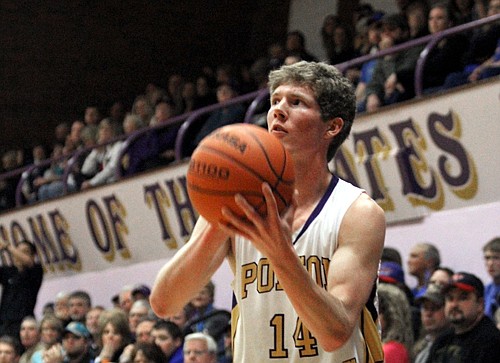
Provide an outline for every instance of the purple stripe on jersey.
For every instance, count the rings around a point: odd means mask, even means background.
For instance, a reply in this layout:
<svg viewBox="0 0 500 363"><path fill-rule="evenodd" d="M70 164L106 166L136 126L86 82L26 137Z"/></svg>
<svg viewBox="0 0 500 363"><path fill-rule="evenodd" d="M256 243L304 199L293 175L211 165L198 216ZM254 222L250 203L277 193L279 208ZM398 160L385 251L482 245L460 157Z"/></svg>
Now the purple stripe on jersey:
<svg viewBox="0 0 500 363"><path fill-rule="evenodd" d="M311 214L308 218L302 229L295 239L293 243L294 245L298 241L300 237L304 234L308 227L320 213L327 201L333 192L339 180L338 176L332 175L331 181L325 193Z"/></svg>

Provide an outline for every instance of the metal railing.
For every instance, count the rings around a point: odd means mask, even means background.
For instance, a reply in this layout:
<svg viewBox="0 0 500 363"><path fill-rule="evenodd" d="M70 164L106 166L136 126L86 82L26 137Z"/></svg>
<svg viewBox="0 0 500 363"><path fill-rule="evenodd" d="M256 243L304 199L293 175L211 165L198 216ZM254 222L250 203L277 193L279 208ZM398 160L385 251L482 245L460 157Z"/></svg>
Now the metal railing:
<svg viewBox="0 0 500 363"><path fill-rule="evenodd" d="M103 145L114 143L119 140L123 140L124 144L120 153L118 166L116 172L116 179L122 178L121 160L134 142L149 133L162 130L176 125L180 125L175 141L174 149L175 161L179 161L188 156L184 154L184 150L187 132L199 118L220 108L239 103L249 103L243 122L248 123L252 121L256 111L269 94L268 89L261 89L248 94L236 97L222 104L210 105L188 113L175 117L161 124L139 130L129 135L122 135ZM383 57L387 55L398 53L417 46L426 45L422 51L416 65L415 74L415 93L416 97L422 96L423 89L422 82L424 67L430 52L443 38L459 33L465 32L500 20L500 15L492 16L454 27L435 34L432 34L400 44L373 54L363 56L336 65L342 72L371 60ZM38 167L49 166L53 160L47 159L41 163L27 166L10 171L0 175L0 181L14 177L21 176L16 189L16 206L21 206L23 201L22 194L22 186L27 180L27 176ZM76 163L83 153L90 151L93 147L77 150L73 154L59 159L69 158L66 165L63 176L64 192L68 193L68 179Z"/></svg>

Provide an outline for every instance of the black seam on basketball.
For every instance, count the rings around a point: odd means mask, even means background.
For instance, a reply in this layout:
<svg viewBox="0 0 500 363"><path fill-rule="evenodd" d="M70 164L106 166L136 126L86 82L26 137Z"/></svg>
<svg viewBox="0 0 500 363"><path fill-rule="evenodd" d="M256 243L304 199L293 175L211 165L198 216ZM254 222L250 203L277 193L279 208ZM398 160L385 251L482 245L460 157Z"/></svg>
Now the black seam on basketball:
<svg viewBox="0 0 500 363"><path fill-rule="evenodd" d="M262 198L262 194L258 192L254 191L242 190L216 190L204 188L190 183L188 183L189 188L193 191L208 195L231 196L232 196L237 193L239 193L245 195L245 196L258 197Z"/></svg>
<svg viewBox="0 0 500 363"><path fill-rule="evenodd" d="M263 182L269 182L265 180L263 176L255 171L255 170L248 167L240 162L236 159L218 150L206 145L199 145L198 148L202 150L208 150L219 156L232 161L236 164L255 176ZM281 193L277 190L277 186L281 182L287 185L291 185L292 183L287 182L283 180L280 176L277 175L272 167L271 168L277 179L277 185L271 185L270 186L273 192L285 205L288 205L289 203ZM259 144L262 151L265 151L260 143ZM262 153L265 155L267 160L267 153ZM269 159L268 162L269 165Z"/></svg>

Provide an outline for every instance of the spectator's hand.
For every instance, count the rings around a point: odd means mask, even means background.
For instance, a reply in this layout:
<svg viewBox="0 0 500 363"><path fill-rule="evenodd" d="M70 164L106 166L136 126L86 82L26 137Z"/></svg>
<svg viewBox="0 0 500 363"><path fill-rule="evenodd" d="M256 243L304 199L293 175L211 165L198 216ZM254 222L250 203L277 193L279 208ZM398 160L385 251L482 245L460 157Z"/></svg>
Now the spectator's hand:
<svg viewBox="0 0 500 363"><path fill-rule="evenodd" d="M91 182L87 180L88 181L84 181L81 186L81 189L84 190L91 188L93 186L89 183Z"/></svg>
<svg viewBox="0 0 500 363"><path fill-rule="evenodd" d="M389 96L396 90L398 81L397 82L397 77L395 73L392 73L386 80L384 85L385 93L386 96Z"/></svg>
<svg viewBox="0 0 500 363"><path fill-rule="evenodd" d="M112 358L115 352L115 349L112 343L106 343L102 348L100 353L99 356L102 359L100 360L108 359L108 360Z"/></svg>
<svg viewBox="0 0 500 363"><path fill-rule="evenodd" d="M41 177L36 177L38 178L34 179L33 184L35 187L38 187L46 183L45 178Z"/></svg>
<svg viewBox="0 0 500 363"><path fill-rule="evenodd" d="M44 363L62 363L64 359L63 352L61 344L56 344L54 345L48 349L43 351L42 355Z"/></svg>
<svg viewBox="0 0 500 363"><path fill-rule="evenodd" d="M132 361L132 355L134 351L135 347L134 344L128 344L124 349L119 359L119 363L127 363Z"/></svg>
<svg viewBox="0 0 500 363"><path fill-rule="evenodd" d="M366 108L367 112L372 112L380 108L381 103L379 97L375 94L371 94L367 97Z"/></svg>
<svg viewBox="0 0 500 363"><path fill-rule="evenodd" d="M468 79L470 82L474 82L478 80L483 70L484 69L480 66L477 66L468 77Z"/></svg>

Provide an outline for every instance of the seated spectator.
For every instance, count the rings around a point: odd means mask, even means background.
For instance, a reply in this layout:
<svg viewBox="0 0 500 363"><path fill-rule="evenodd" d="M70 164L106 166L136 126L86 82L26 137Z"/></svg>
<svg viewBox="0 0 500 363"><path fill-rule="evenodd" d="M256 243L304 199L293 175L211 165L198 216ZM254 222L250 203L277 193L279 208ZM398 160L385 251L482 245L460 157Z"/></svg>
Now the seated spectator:
<svg viewBox="0 0 500 363"><path fill-rule="evenodd" d="M186 336L183 348L183 353L186 358L186 362L209 363L217 363L217 346L215 342L211 336L203 333L197 332L199 333L193 333Z"/></svg>
<svg viewBox="0 0 500 363"><path fill-rule="evenodd" d="M411 318L411 325L413 332L414 336L418 336L420 329L420 310L415 302L413 295L410 289L405 282L404 272L401 266L396 262L385 261L381 263L379 271L379 281L383 283L388 283L394 285L402 290L406 297L410 306Z"/></svg>
<svg viewBox="0 0 500 363"><path fill-rule="evenodd" d="M304 34L298 30L294 30L296 31L291 31L287 33L286 40L286 55L294 55L300 57L301 60L310 61L319 61L316 57L307 51L306 47L306 43Z"/></svg>
<svg viewBox="0 0 500 363"><path fill-rule="evenodd" d="M461 71L451 73L446 78L443 88L448 89L491 76L497 75L498 71L500 52L498 45L500 41L500 24L498 22L491 24L486 24L477 31L474 32L469 43L469 46L465 56L465 65ZM500 14L500 0L489 0L488 7L488 16Z"/></svg>
<svg viewBox="0 0 500 363"><path fill-rule="evenodd" d="M435 285L440 286L438 287L443 288L451 283L452 279L453 274L454 276L454 271L449 268L440 266L432 273L429 279L428 286Z"/></svg>
<svg viewBox="0 0 500 363"><path fill-rule="evenodd" d="M85 325L79 322L72 322L65 328L62 339L62 344L55 344L43 354L43 363L94 363L94 357L91 348L90 334Z"/></svg>
<svg viewBox="0 0 500 363"><path fill-rule="evenodd" d="M148 300L141 299L134 302L133 303L130 310L128 314L129 327L131 332L134 337L135 335L137 326L140 320L153 314Z"/></svg>
<svg viewBox="0 0 500 363"><path fill-rule="evenodd" d="M377 110L382 106L391 104L409 99L414 96L414 73L417 60L423 47L417 46L402 52L385 56L384 58L379 59L374 69L371 81L367 85L366 111L371 112ZM408 24L404 16L399 14L387 15L382 20L382 39L379 45L381 49L387 48L405 42L409 39L409 29ZM366 108L361 107L360 112Z"/></svg>
<svg viewBox="0 0 500 363"><path fill-rule="evenodd" d="M101 318L99 328L99 338L98 345L101 349L96 358L94 363L107 362L119 362L119 359L125 348L128 345L132 342L132 335L130 331L126 313L120 309L114 309L109 311L104 312Z"/></svg>
<svg viewBox="0 0 500 363"><path fill-rule="evenodd" d="M154 343L154 338L152 335L152 331L154 326L158 320L157 318L145 317L138 322L136 327L135 334L136 342L149 343Z"/></svg>
<svg viewBox="0 0 500 363"><path fill-rule="evenodd" d="M428 362L442 362L497 363L500 356L500 332L490 318L484 315L484 286L481 280L475 275L464 272L459 272L453 276L452 283L444 290L445 298L445 312L447 320L451 323L452 329L450 333L441 335L433 344L429 354Z"/></svg>
<svg viewBox="0 0 500 363"><path fill-rule="evenodd" d="M379 308L379 315L382 332L382 345L384 353L385 363L411 363L410 353L413 342L413 333L411 327L410 307L406 297L402 290L393 285L383 283L378 286Z"/></svg>
<svg viewBox="0 0 500 363"><path fill-rule="evenodd" d="M16 206L16 189L20 179L20 175L13 175L0 181L0 211L12 209ZM9 150L2 155L2 164L0 167L0 173L6 173L12 171L18 168L19 166L17 162L17 154L15 150Z"/></svg>
<svg viewBox="0 0 500 363"><path fill-rule="evenodd" d="M215 285L210 281L190 302L192 309L189 320L186 324L186 332L203 332L209 334L216 340L218 347L218 352L224 352L224 333L231 320L231 315L228 311L215 308L214 303Z"/></svg>
<svg viewBox="0 0 500 363"><path fill-rule="evenodd" d="M8 335L0 336L0 352L2 356L2 363L18 363L20 354L21 353L21 349L16 339Z"/></svg>
<svg viewBox="0 0 500 363"><path fill-rule="evenodd" d="M488 283L485 288L485 314L494 320L495 311L500 309L500 237L496 237L487 242L482 248L485 265L488 274L491 278L491 282Z"/></svg>
<svg viewBox="0 0 500 363"><path fill-rule="evenodd" d="M40 324L40 331L41 343L43 344L43 348L39 350L34 352L31 359L31 363L45 363L44 357L47 352L53 346L60 343L63 333L64 328L62 323L59 319L52 315L48 315L43 318Z"/></svg>
<svg viewBox="0 0 500 363"><path fill-rule="evenodd" d="M144 125L148 125L154 112L153 107L149 102L148 98L147 97L143 95L138 95L140 96L137 96L133 103L131 113L137 115L141 118L142 122Z"/></svg>
<svg viewBox="0 0 500 363"><path fill-rule="evenodd" d="M431 275L440 265L440 254L438 248L434 245L430 243L416 243L411 249L407 260L408 272L417 279L417 285L412 290L413 294L416 298L421 296L425 292Z"/></svg>
<svg viewBox="0 0 500 363"><path fill-rule="evenodd" d="M485 10L483 4L482 6L483 1L471 0L450 0L449 5L450 11L452 15L456 20L456 24L459 25L467 23L484 17Z"/></svg>
<svg viewBox="0 0 500 363"><path fill-rule="evenodd" d="M168 321L160 320L154 325L151 333L155 344L160 348L167 358L167 363L179 363L183 362L183 333L177 325Z"/></svg>
<svg viewBox="0 0 500 363"><path fill-rule="evenodd" d="M194 145L197 145L203 138L216 129L223 126L244 121L245 111L246 111L244 106L240 104L232 104L234 105L225 106L214 111L204 123L200 130L198 132L194 140ZM237 94L230 84L222 84L217 89L217 99L219 104L223 105L228 101L237 96Z"/></svg>
<svg viewBox="0 0 500 363"><path fill-rule="evenodd" d="M70 128L68 124L69 123L63 122L58 124L55 128L54 133L54 139L55 143L58 143L64 145L67 138L70 132Z"/></svg>
<svg viewBox="0 0 500 363"><path fill-rule="evenodd" d="M102 314L106 309L100 305L89 308L91 309L86 313L85 318L85 325L90 334L91 346L92 351L95 353L98 349L97 345L99 329L99 320Z"/></svg>
<svg viewBox="0 0 500 363"><path fill-rule="evenodd" d="M356 96L357 110L362 112L366 103L366 88L369 82L371 81L374 69L379 59L373 59L362 64L358 81L356 85ZM377 21L373 21L368 24L366 34L366 42L362 50L363 55L378 53L381 39L381 32L382 30L381 23Z"/></svg>
<svg viewBox="0 0 500 363"><path fill-rule="evenodd" d="M332 37L332 46L328 55L328 59L330 64L334 65L342 63L355 58L359 55L354 48L352 35L347 27L343 24L339 23L334 26Z"/></svg>
<svg viewBox="0 0 500 363"><path fill-rule="evenodd" d="M451 329L449 321L446 319L444 307L444 296L442 292L442 286L436 284L430 285L426 292L417 300L420 306L422 331L419 340L414 344L413 349L414 363L426 363L433 343L441 335Z"/></svg>
<svg viewBox="0 0 500 363"><path fill-rule="evenodd" d="M122 146L122 141L117 141L117 142L100 146L93 149L85 160L80 172L89 179L83 182L81 186L82 191L83 190L115 181L115 174L118 163L118 159ZM112 140L115 136L114 134L115 130L111 124L106 120L103 120L99 125L99 131L98 144L104 144Z"/></svg>
<svg viewBox="0 0 500 363"><path fill-rule="evenodd" d="M169 362L166 357L162 351L159 347L152 343L135 343L133 353L131 359L132 363L167 363Z"/></svg>
<svg viewBox="0 0 500 363"><path fill-rule="evenodd" d="M61 196L63 195L64 191L63 181L62 180L66 163L66 161L63 157L63 145L55 145L51 155L52 161L49 168L45 170L42 176L40 176L33 181L33 185L38 189L38 200L43 201Z"/></svg>
<svg viewBox="0 0 500 363"><path fill-rule="evenodd" d="M28 171L23 172L22 177L24 181L22 187L22 191L25 202L31 204L37 201L38 188L34 185L34 181L39 177L42 177L44 173L48 168L49 166L45 164L44 165L40 165L47 157L46 151L43 145L39 144L34 146L32 152L32 162L35 168L30 170L28 175Z"/></svg>
<svg viewBox="0 0 500 363"><path fill-rule="evenodd" d="M429 28L428 30L427 20L429 11L429 7L426 1L414 1L407 6L405 12L408 23L409 29L410 39L415 39L429 34Z"/></svg>
<svg viewBox="0 0 500 363"><path fill-rule="evenodd" d="M43 345L40 341L40 332L38 324L35 318L30 316L24 318L21 324L20 333L20 341L24 351L19 360L19 363L30 363L32 355L37 351L42 349Z"/></svg>
<svg viewBox="0 0 500 363"><path fill-rule="evenodd" d="M85 323L87 314L90 310L92 306L91 299L90 295L86 291L80 290L75 291L71 292L68 298L69 313L71 321L75 321Z"/></svg>
<svg viewBox="0 0 500 363"><path fill-rule="evenodd" d="M150 287L144 284L136 284L135 286L134 284L131 294L133 302L134 301L141 300L145 300L149 301L149 297L151 293L151 291Z"/></svg>
<svg viewBox="0 0 500 363"><path fill-rule="evenodd" d="M467 37L462 34L455 35L443 38L428 54L424 67L422 80L424 93L429 93L440 90L445 81L447 75L453 72L460 70L463 66L463 58L467 48L468 41ZM429 14L428 23L429 30L431 34L435 34L454 26L454 20L450 16L448 8L445 4L439 3L431 7Z"/></svg>

